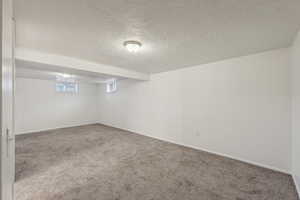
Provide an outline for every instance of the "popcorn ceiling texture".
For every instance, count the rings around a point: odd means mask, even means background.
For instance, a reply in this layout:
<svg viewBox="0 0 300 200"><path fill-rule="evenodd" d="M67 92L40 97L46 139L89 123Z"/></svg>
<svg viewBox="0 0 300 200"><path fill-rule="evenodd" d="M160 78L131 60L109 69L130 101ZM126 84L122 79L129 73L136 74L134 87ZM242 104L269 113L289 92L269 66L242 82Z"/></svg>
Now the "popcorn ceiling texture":
<svg viewBox="0 0 300 200"><path fill-rule="evenodd" d="M162 0L90 0L86 1L80 0L53 0L49 1L33 0L14 0L17 26L17 47L22 47L48 53L63 55L143 72L155 73L222 60L228 58L243 56L268 50L286 47L290 45L300 26L300 0L294 0ZM143 45L140 51L136 54L129 53L122 44L127 40L139 40Z"/></svg>
<svg viewBox="0 0 300 200"><path fill-rule="evenodd" d="M95 124L91 125L60 129L16 136L16 182L15 186L16 200L144 200L265 200L299 200L291 176L278 172L248 164L238 161L197 150L169 143L110 127Z"/></svg>

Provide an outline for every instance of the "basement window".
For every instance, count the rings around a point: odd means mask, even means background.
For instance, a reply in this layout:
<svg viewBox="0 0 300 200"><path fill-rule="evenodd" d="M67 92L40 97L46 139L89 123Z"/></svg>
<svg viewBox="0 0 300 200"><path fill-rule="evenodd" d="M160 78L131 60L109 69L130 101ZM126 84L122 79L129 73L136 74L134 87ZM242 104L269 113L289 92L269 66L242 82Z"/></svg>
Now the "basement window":
<svg viewBox="0 0 300 200"><path fill-rule="evenodd" d="M106 92L109 93L115 92L117 89L117 83L115 79L113 80L111 80L106 83Z"/></svg>
<svg viewBox="0 0 300 200"><path fill-rule="evenodd" d="M78 84L75 80L71 75L61 74L63 75L58 75L56 78L56 82L55 89L56 87L56 92L69 93L78 93Z"/></svg>
<svg viewBox="0 0 300 200"><path fill-rule="evenodd" d="M56 92L71 93L78 93L78 83L62 82L56 82Z"/></svg>

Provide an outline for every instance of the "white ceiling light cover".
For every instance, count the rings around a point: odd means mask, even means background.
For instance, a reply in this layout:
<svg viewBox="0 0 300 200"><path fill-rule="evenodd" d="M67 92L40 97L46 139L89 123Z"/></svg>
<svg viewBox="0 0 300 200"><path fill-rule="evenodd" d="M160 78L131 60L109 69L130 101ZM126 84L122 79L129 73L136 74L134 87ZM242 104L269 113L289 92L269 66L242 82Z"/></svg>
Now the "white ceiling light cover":
<svg viewBox="0 0 300 200"><path fill-rule="evenodd" d="M140 49L142 45L140 42L136 41L125 41L124 44L125 48L130 52L133 53L137 53Z"/></svg>

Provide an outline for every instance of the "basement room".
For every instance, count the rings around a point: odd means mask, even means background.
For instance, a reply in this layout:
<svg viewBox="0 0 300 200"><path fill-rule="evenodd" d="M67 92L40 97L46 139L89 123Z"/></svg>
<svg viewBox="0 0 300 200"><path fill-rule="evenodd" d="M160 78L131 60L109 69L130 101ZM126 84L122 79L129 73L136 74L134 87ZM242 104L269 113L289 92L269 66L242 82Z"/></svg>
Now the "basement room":
<svg viewBox="0 0 300 200"><path fill-rule="evenodd" d="M300 0L167 0L163 1L131 0L25 0L2 0L1 87L1 200L299 200L300 178Z"/></svg>

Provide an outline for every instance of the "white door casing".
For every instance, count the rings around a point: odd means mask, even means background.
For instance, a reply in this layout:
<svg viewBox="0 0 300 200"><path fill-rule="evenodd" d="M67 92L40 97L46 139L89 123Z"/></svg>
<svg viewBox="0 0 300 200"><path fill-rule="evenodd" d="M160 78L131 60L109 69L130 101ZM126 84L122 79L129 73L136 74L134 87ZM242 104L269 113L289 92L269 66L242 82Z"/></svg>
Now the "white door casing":
<svg viewBox="0 0 300 200"><path fill-rule="evenodd" d="M14 169L15 146L13 121L14 92L14 36L14 32L13 9L12 0L2 0L2 30L2 38L1 65L1 144L1 200L13 200Z"/></svg>

